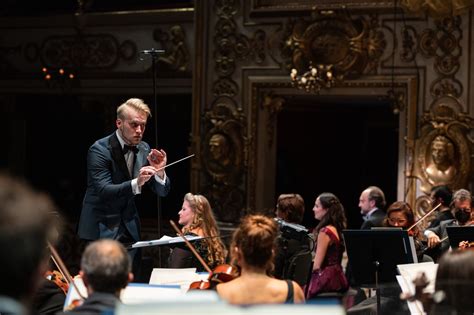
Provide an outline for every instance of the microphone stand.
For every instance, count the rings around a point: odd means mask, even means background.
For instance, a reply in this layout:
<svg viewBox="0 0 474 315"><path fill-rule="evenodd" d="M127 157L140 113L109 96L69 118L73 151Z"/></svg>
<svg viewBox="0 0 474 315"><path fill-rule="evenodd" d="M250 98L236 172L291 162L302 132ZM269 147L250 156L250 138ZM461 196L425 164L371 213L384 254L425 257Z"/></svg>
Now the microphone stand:
<svg viewBox="0 0 474 315"><path fill-rule="evenodd" d="M155 148L158 148L158 134L157 127L158 129L157 116L158 116L157 111L158 108L157 103L156 78L156 62L159 55L166 51L162 49L158 49L152 48L151 49L145 50L140 51L140 53L146 55L150 55L152 59L152 76L153 76L152 80L153 84L153 104L154 120L153 120L155 131ZM161 201L159 196L157 194L157 231L160 238L162 233L161 228ZM158 250L158 266L161 267L161 263L162 257L161 246Z"/></svg>

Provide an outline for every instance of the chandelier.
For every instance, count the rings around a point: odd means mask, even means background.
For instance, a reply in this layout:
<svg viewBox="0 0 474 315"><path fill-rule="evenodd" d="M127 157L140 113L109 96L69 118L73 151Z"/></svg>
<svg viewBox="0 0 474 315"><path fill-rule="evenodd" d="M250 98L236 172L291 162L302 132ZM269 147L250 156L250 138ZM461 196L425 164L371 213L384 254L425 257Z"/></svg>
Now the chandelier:
<svg viewBox="0 0 474 315"><path fill-rule="evenodd" d="M336 85L336 80L332 64L325 65L321 64L314 66L310 62L309 70L301 75L298 75L298 70L294 68L291 71L290 75L293 86L299 89L309 92L319 93L322 88L328 89Z"/></svg>

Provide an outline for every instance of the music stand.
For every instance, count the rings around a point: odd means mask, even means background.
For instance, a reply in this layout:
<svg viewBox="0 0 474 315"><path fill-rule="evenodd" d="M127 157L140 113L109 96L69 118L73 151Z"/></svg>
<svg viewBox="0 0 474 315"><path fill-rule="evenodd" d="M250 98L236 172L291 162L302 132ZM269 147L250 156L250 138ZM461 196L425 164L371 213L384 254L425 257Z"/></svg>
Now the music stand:
<svg viewBox="0 0 474 315"><path fill-rule="evenodd" d="M348 263L350 264L356 284L363 287L375 288L377 296L377 314L380 314L380 284L396 283L397 265L400 264L417 263L417 258L413 240L408 234L407 230L391 229L379 230L344 230L342 232L348 257Z"/></svg>
<svg viewBox="0 0 474 315"><path fill-rule="evenodd" d="M460 246L458 246L461 241L465 241L472 242L474 241L474 226L446 226L446 230L448 235L450 245L453 250L458 248Z"/></svg>

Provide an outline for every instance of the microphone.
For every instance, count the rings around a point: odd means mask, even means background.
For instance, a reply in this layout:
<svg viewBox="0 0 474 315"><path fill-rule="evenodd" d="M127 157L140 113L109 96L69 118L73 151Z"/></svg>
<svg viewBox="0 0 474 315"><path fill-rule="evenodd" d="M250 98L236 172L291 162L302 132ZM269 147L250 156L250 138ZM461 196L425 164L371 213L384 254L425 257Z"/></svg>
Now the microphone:
<svg viewBox="0 0 474 315"><path fill-rule="evenodd" d="M292 229L296 231L297 232L301 232L308 233L308 230L304 226L297 224L293 223L289 223L280 218L275 217L274 220L278 223L280 227L287 227Z"/></svg>
<svg viewBox="0 0 474 315"><path fill-rule="evenodd" d="M154 54L164 53L165 51L164 49L160 49L150 48L152 49L142 50L141 49L140 53L145 54L156 55Z"/></svg>

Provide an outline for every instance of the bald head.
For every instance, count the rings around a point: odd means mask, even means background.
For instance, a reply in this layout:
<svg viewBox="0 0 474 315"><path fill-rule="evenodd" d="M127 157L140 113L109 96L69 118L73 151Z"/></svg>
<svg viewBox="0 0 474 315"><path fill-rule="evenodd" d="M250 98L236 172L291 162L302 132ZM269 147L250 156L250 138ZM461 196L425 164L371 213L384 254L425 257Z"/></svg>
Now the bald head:
<svg viewBox="0 0 474 315"><path fill-rule="evenodd" d="M125 249L122 244L114 240L102 239L89 244L83 254L81 262L81 270L86 284L92 291L97 292L115 293L119 291L127 285L131 268L129 257Z"/></svg>

